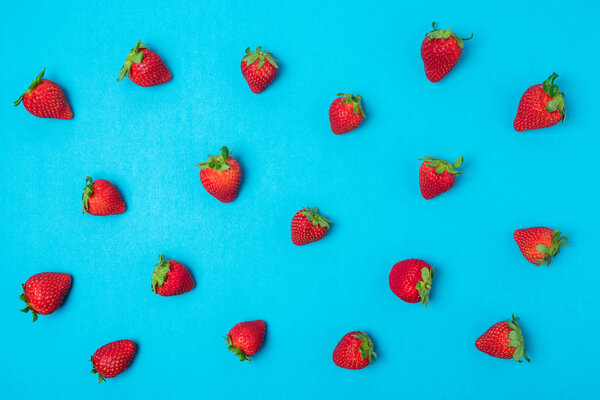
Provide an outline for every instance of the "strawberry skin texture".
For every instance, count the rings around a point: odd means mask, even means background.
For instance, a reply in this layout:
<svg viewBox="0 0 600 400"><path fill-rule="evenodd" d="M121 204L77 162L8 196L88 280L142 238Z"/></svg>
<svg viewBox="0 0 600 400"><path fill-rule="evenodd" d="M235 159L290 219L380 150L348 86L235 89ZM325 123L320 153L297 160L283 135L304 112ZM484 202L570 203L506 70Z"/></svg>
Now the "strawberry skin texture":
<svg viewBox="0 0 600 400"><path fill-rule="evenodd" d="M23 286L23 293L20 298L26 303L26 308L20 311L26 312L30 310L32 311L34 322L37 318L36 314L47 315L53 313L60 307L69 291L71 286L72 280L71 276L66 273L43 272L34 275L29 278Z"/></svg>
<svg viewBox="0 0 600 400"><path fill-rule="evenodd" d="M294 244L299 246L318 241L323 238L329 229L329 224L330 220L320 215L317 208L311 209L306 207L296 212L292 219L291 226L291 239Z"/></svg>
<svg viewBox="0 0 600 400"><path fill-rule="evenodd" d="M195 282L189 270L182 264L173 260L165 260L162 254L159 258L159 264L155 265L155 268L152 279L152 290L161 296L171 296L180 295L190 291L195 287Z"/></svg>
<svg viewBox="0 0 600 400"><path fill-rule="evenodd" d="M22 101L24 106L28 112L37 117L42 118L52 118L56 119L69 120L73 118L73 113L60 86L51 80L43 79L45 68L36 78L27 90L14 104L16 106Z"/></svg>
<svg viewBox="0 0 600 400"><path fill-rule="evenodd" d="M568 245L564 243L569 237L560 237L560 232L554 230L546 227L534 227L516 230L513 234L513 237L524 257L531 263L539 266L545 264L549 265L555 255L559 252L560 248Z"/></svg>
<svg viewBox="0 0 600 400"><path fill-rule="evenodd" d="M459 173L456 169L462 165L463 158L460 156L453 165L443 160L436 159L432 157L424 157L423 160L425 160L421 165L419 171L419 181L421 193L424 198L428 200L433 198L451 189L455 183L456 177Z"/></svg>
<svg viewBox="0 0 600 400"><path fill-rule="evenodd" d="M476 340L475 345L477 349L493 357L504 359L509 359L513 358L515 361L522 362L521 358L524 356L527 361L530 361L524 350L524 341L522 333L518 323L518 318L513 316L512 320L498 322L492 326L482 335Z"/></svg>
<svg viewBox="0 0 600 400"><path fill-rule="evenodd" d="M434 22L432 31L427 34L421 45L421 56L424 63L424 67L426 76L431 82L438 82L451 71L458 61L462 53L464 40L468 40L472 37L463 39L457 36L448 30L437 30Z"/></svg>
<svg viewBox="0 0 600 400"><path fill-rule="evenodd" d="M145 48L141 48L138 50L144 54L142 61L139 63L132 63L129 77L131 81L140 86L147 87L159 85L168 82L172 79L172 75L165 65L160 57L156 53L149 49Z"/></svg>
<svg viewBox="0 0 600 400"><path fill-rule="evenodd" d="M241 322L233 326L225 338L225 339L228 344L229 351L233 351L236 356L240 357L240 361L250 361L250 357L256 354L262 346L266 328L266 323L260 320Z"/></svg>
<svg viewBox="0 0 600 400"><path fill-rule="evenodd" d="M200 174L200 179L203 186L207 191L211 195L221 202L226 203L231 202L237 198L239 188L241 181L241 168L238 162L233 157L229 156L227 160L229 167L226 171L220 171L209 168L201 169Z"/></svg>
<svg viewBox="0 0 600 400"><path fill-rule="evenodd" d="M123 372L130 364L136 352L136 346L134 342L130 340L119 340L105 345L96 350L92 356L91 361L93 365L92 373L97 373L100 383L107 378L112 378Z"/></svg>
<svg viewBox="0 0 600 400"><path fill-rule="evenodd" d="M97 216L103 216L120 214L126 211L126 206L120 194L113 184L103 179L91 180L93 179L87 176L83 197L83 212L86 213Z"/></svg>
<svg viewBox="0 0 600 400"><path fill-rule="evenodd" d="M431 281L433 274L433 268L423 260L415 259L409 259L398 262L394 265L389 275L389 284L390 288L395 295L406 302L411 303L423 302L423 304L427 304L428 295L431 285ZM425 268L431 272L425 272L426 279L423 278L423 269ZM421 291L419 289L424 283L428 283L428 287L423 287ZM419 283L419 288L416 287Z"/></svg>
<svg viewBox="0 0 600 400"><path fill-rule="evenodd" d="M250 48L246 49L246 56L244 56L241 62L241 68L242 74L247 82L252 92L257 93L263 92L270 84L274 79L278 70L277 63L270 53L261 50L261 47L257 47L256 52L250 52Z"/></svg>
<svg viewBox="0 0 600 400"><path fill-rule="evenodd" d="M353 113L353 105L346 103L347 104L342 103L342 98L338 98L333 101L329 109L329 116L332 132L337 135L343 134L353 130L360 126L363 120L362 114L357 115Z"/></svg>
<svg viewBox="0 0 600 400"><path fill-rule="evenodd" d="M373 349L373 344L370 338L362 331L352 331L343 336L336 346L332 356L334 364L342 368L355 370L364 368L376 361L376 355Z"/></svg>
<svg viewBox="0 0 600 400"><path fill-rule="evenodd" d="M565 118L558 108L552 112L547 112L547 104L554 99L549 94L544 91L543 85L539 84L530 87L525 91L520 100L517 113L513 125L515 130L521 132L528 130L539 129L549 127L556 124Z"/></svg>

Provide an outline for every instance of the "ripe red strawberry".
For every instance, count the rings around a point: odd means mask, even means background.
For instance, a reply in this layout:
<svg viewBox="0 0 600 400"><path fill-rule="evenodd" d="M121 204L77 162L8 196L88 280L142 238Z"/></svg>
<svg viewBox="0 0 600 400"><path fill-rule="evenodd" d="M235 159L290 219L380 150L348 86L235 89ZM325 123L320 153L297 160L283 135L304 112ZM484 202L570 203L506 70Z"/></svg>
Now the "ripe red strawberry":
<svg viewBox="0 0 600 400"><path fill-rule="evenodd" d="M408 259L397 263L393 267L389 275L389 286L394 294L403 300L409 303L416 303L421 301L423 305L428 306L429 292L431 288L434 270L430 265L423 261L418 259Z"/></svg>
<svg viewBox="0 0 600 400"><path fill-rule="evenodd" d="M59 308L70 289L72 280L70 275L66 273L43 272L32 276L22 285L24 293L20 295L20 299L25 302L26 306L21 312L32 311L33 320L35 323L38 314L45 315L51 314Z"/></svg>
<svg viewBox="0 0 600 400"><path fill-rule="evenodd" d="M98 374L99 384L106 380L106 378L112 378L123 372L130 364L136 352L136 346L134 342L130 340L121 340L109 343L97 349L91 357L91 361L94 366L90 373Z"/></svg>
<svg viewBox="0 0 600 400"><path fill-rule="evenodd" d="M237 324L232 327L228 334L224 337L228 345L228 350L233 352L242 361L246 360L250 363L250 357L257 353L261 346L263 341L266 328L265 322L261 320L242 322Z"/></svg>
<svg viewBox="0 0 600 400"><path fill-rule="evenodd" d="M73 113L60 86L51 80L43 79L45 68L31 84L25 92L14 102L14 106L18 106L22 102L27 111L33 115L40 118L51 118L68 120L73 118Z"/></svg>
<svg viewBox="0 0 600 400"><path fill-rule="evenodd" d="M561 247L570 246L564 242L568 239L568 236L561 237L561 232L544 227L533 227L529 228L516 230L513 234L514 239L518 245L522 253L529 262L539 266L546 264L548 267L554 256L558 254Z"/></svg>
<svg viewBox="0 0 600 400"><path fill-rule="evenodd" d="M355 95L339 93L336 96L342 96L335 99L332 103L329 109L329 116L332 132L337 135L349 132L357 128L362 122L365 117L365 114L361 105L362 99L360 95Z"/></svg>
<svg viewBox="0 0 600 400"><path fill-rule="evenodd" d="M553 73L543 84L539 84L532 86L525 91L520 100L517 113L513 125L516 131L522 132L523 131L549 127L556 124L561 120L564 122L565 116L564 93L559 92L559 86L553 83L559 74Z"/></svg>
<svg viewBox="0 0 600 400"><path fill-rule="evenodd" d="M421 56L423 60L426 76L431 82L438 82L456 65L462 53L463 47L463 41L471 39L473 35L468 38L461 38L449 30L437 30L435 26L436 22L432 22L433 30L426 34L421 46Z"/></svg>
<svg viewBox="0 0 600 400"><path fill-rule="evenodd" d="M126 206L119 193L115 187L108 181L100 179L94 180L90 177L86 177L86 185L82 196L83 204L83 213L88 213L97 216L102 216L118 214L125 212Z"/></svg>
<svg viewBox="0 0 600 400"><path fill-rule="evenodd" d="M269 52L262 51L260 45L255 52L251 52L249 47L246 49L246 53L241 62L241 71L249 86L252 92L256 93L260 93L265 90L268 85L273 81L278 70L277 62Z"/></svg>
<svg viewBox="0 0 600 400"><path fill-rule="evenodd" d="M221 155L217 156L213 156L209 154L209 160L202 162L197 165L200 169L200 179L203 186L211 195L224 203L232 202L237 196L241 180L241 168L237 161L231 155L231 153L225 145L221 150Z"/></svg>
<svg viewBox="0 0 600 400"><path fill-rule="evenodd" d="M148 48L144 48L145 44L139 41L129 53L117 79L119 81L128 76L136 84L143 87L148 87L163 84L171 80L172 77L170 72L164 64L161 58L154 52Z"/></svg>
<svg viewBox="0 0 600 400"><path fill-rule="evenodd" d="M361 331L353 331L343 336L335 348L333 354L333 361L337 366L348 369L361 369L366 367L376 361L376 354L373 348L374 347L373 343L367 334Z"/></svg>
<svg viewBox="0 0 600 400"><path fill-rule="evenodd" d="M522 333L518 323L519 318L513 315L511 320L502 321L495 324L491 327L482 335L477 339L475 344L477 349L491 356L504 359L508 359L512 358L516 361L521 362L523 357L529 362L531 362L524 350L524 341Z"/></svg>
<svg viewBox="0 0 600 400"><path fill-rule="evenodd" d="M424 160L420 167L419 174L419 181L422 196L426 199L431 199L449 190L454 185L457 174L463 173L456 170L458 168L462 165L463 157L460 157L452 164L446 161L440 159L436 159L432 157L427 156L419 160Z"/></svg>
<svg viewBox="0 0 600 400"><path fill-rule="evenodd" d="M297 212L293 217L291 224L291 236L292 242L296 245L304 245L322 239L329 229L329 224L331 221L325 217L320 215L318 208L305 207Z"/></svg>
<svg viewBox="0 0 600 400"><path fill-rule="evenodd" d="M154 270L151 281L151 287L154 294L158 294L161 296L170 296L179 295L191 291L195 286L195 282L188 269L179 262L171 260L165 260L164 255L159 255L159 264L154 265Z"/></svg>

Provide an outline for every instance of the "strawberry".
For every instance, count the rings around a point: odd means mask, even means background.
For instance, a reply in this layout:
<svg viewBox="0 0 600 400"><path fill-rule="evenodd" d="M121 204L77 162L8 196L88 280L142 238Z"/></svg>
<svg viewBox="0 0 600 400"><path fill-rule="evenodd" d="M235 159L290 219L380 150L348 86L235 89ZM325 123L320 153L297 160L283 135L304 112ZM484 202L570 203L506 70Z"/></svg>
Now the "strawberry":
<svg viewBox="0 0 600 400"><path fill-rule="evenodd" d="M25 312L31 311L34 323L37 320L38 314L45 315L51 314L59 308L70 289L72 280L71 276L66 273L43 272L32 276L22 285L24 293L20 295L20 299L25 302L26 307L20 311Z"/></svg>
<svg viewBox="0 0 600 400"><path fill-rule="evenodd" d="M164 255L159 255L159 264L154 265L154 270L151 281L151 287L154 294L158 294L161 296L170 296L179 295L191 291L195 286L195 282L188 269L179 262L171 260L165 260Z"/></svg>
<svg viewBox="0 0 600 400"><path fill-rule="evenodd" d="M564 123L565 116L564 93L559 92L559 87L553 81L559 76L554 72L550 77L541 84L534 85L527 89L520 99L517 113L513 125L515 130L521 132L528 130L544 128L557 124L561 119Z"/></svg>
<svg viewBox="0 0 600 400"><path fill-rule="evenodd" d="M360 125L365 117L366 117L361 104L362 103L362 99L360 95L355 95L339 93L336 96L340 96L333 101L329 109L329 116L331 128L334 134L339 135L354 130Z"/></svg>
<svg viewBox="0 0 600 400"><path fill-rule="evenodd" d="M344 335L338 343L333 352L333 361L338 367L349 369L361 369L366 367L376 361L376 354L373 348L373 343L367 334L361 331L353 331Z"/></svg>
<svg viewBox="0 0 600 400"><path fill-rule="evenodd" d="M254 321L248 321L239 323L233 326L227 335L224 337L228 345L228 350L233 352L242 361L246 360L250 362L250 357L257 353L261 346L263 341L266 328L265 322L261 320L256 320Z"/></svg>
<svg viewBox="0 0 600 400"><path fill-rule="evenodd" d="M256 93L260 93L265 90L268 85L273 81L278 70L277 62L270 52L262 51L260 46L258 46L255 52L251 52L249 47L246 50L246 55L242 58L241 65L241 71L249 86L252 92Z"/></svg>
<svg viewBox="0 0 600 400"><path fill-rule="evenodd" d="M514 239L519 247L521 252L529 262L539 266L546 264L548 267L552 260L559 252L561 247L570 246L564 242L568 239L568 236L561 237L561 232L544 227L533 227L529 228L516 230L513 234Z"/></svg>
<svg viewBox="0 0 600 400"><path fill-rule="evenodd" d="M329 229L329 223L332 221L321 215L320 216L318 208L305 207L294 214L291 224L291 236L292 242L296 245L304 245L322 239Z"/></svg>
<svg viewBox="0 0 600 400"><path fill-rule="evenodd" d="M431 288L434 270L430 265L423 261L418 259L408 259L397 263L393 267L389 275L389 286L393 293L401 299L409 303L416 303L421 301L423 305L428 306L429 292Z"/></svg>
<svg viewBox="0 0 600 400"><path fill-rule="evenodd" d="M43 79L45 68L31 84L25 92L14 102L14 106L18 106L22 102L27 111L33 115L40 118L51 118L69 120L73 118L73 113L60 86L51 80Z"/></svg>
<svg viewBox="0 0 600 400"><path fill-rule="evenodd" d="M231 155L231 153L225 145L221 150L221 155L217 156L208 155L209 159L197 165L200 169L200 179L203 186L211 195L224 203L232 202L237 196L241 180L241 168L237 161Z"/></svg>
<svg viewBox="0 0 600 400"><path fill-rule="evenodd" d="M112 378L123 372L130 364L136 352L136 344L130 340L119 340L107 344L97 349L91 357L91 361L93 366L91 373L98 374L99 384L106 380L106 378Z"/></svg>
<svg viewBox="0 0 600 400"><path fill-rule="evenodd" d="M448 74L457 63L462 53L463 47L463 41L472 39L473 35L468 38L461 38L449 30L437 30L435 26L436 22L432 22L433 30L426 34L421 46L421 55L424 65L426 76L431 82L438 82L447 74Z"/></svg>
<svg viewBox="0 0 600 400"><path fill-rule="evenodd" d="M170 72L164 64L162 60L156 53L149 49L144 47L147 45L139 41L129 53L117 79L119 81L128 76L136 84L143 87L148 87L163 84L170 81L172 77Z"/></svg>
<svg viewBox="0 0 600 400"><path fill-rule="evenodd" d="M524 350L524 342L523 335L518 323L519 318L513 315L511 320L502 321L495 324L491 327L482 335L477 339L475 345L477 349L489 355L497 358L508 359L512 358L516 361L521 362L523 357L529 362L531 362Z"/></svg>
<svg viewBox="0 0 600 400"><path fill-rule="evenodd" d="M102 216L118 214L125 212L126 206L120 194L114 186L108 181L100 179L94 180L90 177L86 177L86 185L82 196L83 204L83 213L88 213L97 216Z"/></svg>
<svg viewBox="0 0 600 400"><path fill-rule="evenodd" d="M454 185L457 174L463 173L456 170L458 168L463 164L463 157L461 156L452 164L446 161L440 159L436 159L432 157L427 156L419 160L424 160L420 167L419 174L419 181L422 196L428 200L433 198L449 190Z"/></svg>

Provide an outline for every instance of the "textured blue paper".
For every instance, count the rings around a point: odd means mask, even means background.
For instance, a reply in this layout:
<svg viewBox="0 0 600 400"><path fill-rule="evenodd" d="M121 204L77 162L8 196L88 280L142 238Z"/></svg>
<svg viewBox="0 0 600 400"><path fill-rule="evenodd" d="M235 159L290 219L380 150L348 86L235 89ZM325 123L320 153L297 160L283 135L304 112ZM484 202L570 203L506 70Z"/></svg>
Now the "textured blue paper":
<svg viewBox="0 0 600 400"><path fill-rule="evenodd" d="M600 7L596 1L456 2L446 1L411 2L153 1L140 2L3 2L0 14L1 221L3 266L0 284L0 398L5 399L193 399L339 399L372 398L381 399L598 399L598 280L598 110L596 22ZM522 91L555 72L566 100L567 123L539 131L518 134L511 126ZM31 316L20 313L20 283L40 271L64 271L73 275L72 290L62 309L31 324ZM437 85L426 81L419 50L433 20L463 36L474 34L456 68ZM237 201L221 205L201 187L196 164L226 144L243 166L243 181ZM46 65L46 77L63 86L76 117L71 121L42 120L11 104ZM413 257L425 259L437 269L429 308L404 303L389 291L387 276L394 262ZM531 365L492 358L476 350L473 341L491 325L514 314L520 315ZM539 225L562 229L571 242L548 269L525 262L511 236L515 229ZM173 82L150 89L115 79L128 52L140 38L161 56L173 74ZM417 171L424 154L453 160L464 155L464 173L450 192L428 202L419 195ZM90 372L89 354L105 343L127 337L139 344L138 356L126 372L101 386ZM171 298L152 296L149 279L160 252L189 266L198 284L194 292ZM81 214L81 194L87 175L110 180L119 188L129 208L124 215L101 218ZM378 363L358 372L334 367L330 354L343 333L361 328L375 341ZM245 47L259 45L273 53L282 66L274 83L261 95L252 94L239 71ZM236 360L221 337L238 321L260 318L268 322L265 344L249 366ZM304 205L317 206L335 222L323 241L300 248L290 243L289 226L293 214ZM339 137L330 132L327 111L337 92L362 94L367 119L358 130Z"/></svg>

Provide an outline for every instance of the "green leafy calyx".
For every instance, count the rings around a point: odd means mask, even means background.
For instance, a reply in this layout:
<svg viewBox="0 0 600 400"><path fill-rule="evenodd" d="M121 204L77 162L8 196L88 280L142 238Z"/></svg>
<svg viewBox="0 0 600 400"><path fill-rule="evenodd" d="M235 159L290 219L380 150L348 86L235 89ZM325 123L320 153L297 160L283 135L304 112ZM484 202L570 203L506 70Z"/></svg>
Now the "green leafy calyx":
<svg viewBox="0 0 600 400"><path fill-rule="evenodd" d="M436 173L441 175L445 170L454 175L462 174L463 172L456 170L461 166L463 162L463 157L461 156L452 164L444 160L434 158L429 156L425 156L419 160L423 160L427 166L434 168Z"/></svg>
<svg viewBox="0 0 600 400"><path fill-rule="evenodd" d="M363 118L367 117L366 116L362 107L361 102L362 104L362 99L360 95L358 94L354 95L341 93L339 93L336 95L342 97L342 103L347 104L351 104L353 107L353 111L355 115L362 115Z"/></svg>
<svg viewBox="0 0 600 400"><path fill-rule="evenodd" d="M23 292L19 297L25 304L27 306L19 311L26 313L29 311L31 311L34 323L37 320L38 316L34 309L30 306L28 297L26 296L25 291L25 286L26 285L22 284Z"/></svg>
<svg viewBox="0 0 600 400"><path fill-rule="evenodd" d="M560 92L558 86L554 82L559 75L554 72L548 79L544 81L542 85L545 93L552 98L546 105L546 110L551 113L558 110L562 117L563 123L566 116L565 110L564 99L564 93Z"/></svg>
<svg viewBox="0 0 600 400"><path fill-rule="evenodd" d="M258 60L257 69L259 69L265 64L265 60L270 63L274 67L278 69L277 60L273 58L272 54L266 51L262 51L260 46L258 46L255 52L251 52L249 48L246 49L246 56L243 57L242 62L246 62L246 66L249 66Z"/></svg>
<svg viewBox="0 0 600 400"><path fill-rule="evenodd" d="M21 102L26 94L30 93L40 82L45 72L46 66L42 71L35 79L30 85L27 89L13 104L14 106L18 106Z"/></svg>
<svg viewBox="0 0 600 400"><path fill-rule="evenodd" d="M469 40L473 38L473 34L467 38L461 38L454 33L449 30L450 29L444 30L437 30L435 26L436 22L432 23L433 30L426 34L427 39L431 40L436 39L442 39L446 40L452 37L455 39L458 45L462 49L463 47L463 41Z"/></svg>
<svg viewBox="0 0 600 400"><path fill-rule="evenodd" d="M106 380L95 368L93 361L93 356L90 356L90 362L92 362L92 366L93 366L92 370L90 372L93 374L98 374L98 379L100 385L103 381L105 382Z"/></svg>
<svg viewBox="0 0 600 400"><path fill-rule="evenodd" d="M527 362L531 362L527 355L524 349L524 340L522 332L520 327L518 323L519 318L513 315L511 320L507 320L508 327L512 330L508 334L510 341L508 345L516 348L513 354L513 358L515 361L522 362L523 356Z"/></svg>
<svg viewBox="0 0 600 400"><path fill-rule="evenodd" d="M369 364L373 364L376 360L377 356L374 350L374 346L372 341L369 336L365 332L360 331L352 336L354 337L362 342L361 346L359 347L359 351L362 359L368 358Z"/></svg>
<svg viewBox="0 0 600 400"><path fill-rule="evenodd" d="M228 351L232 351L234 354L240 358L240 361L246 361L251 362L251 358L245 354L242 350L237 347L233 346L233 343L230 335L229 334L224 336L224 338L228 345Z"/></svg>
<svg viewBox="0 0 600 400"><path fill-rule="evenodd" d="M129 53L127 57L125 62L120 71L119 77L116 79L119 81L126 77L130 75L131 67L132 63L141 63L143 59L144 55L139 49L146 46L146 44L142 43L140 39L132 49Z"/></svg>
<svg viewBox="0 0 600 400"><path fill-rule="evenodd" d="M82 197L83 204L82 205L82 212L86 214L89 208L89 199L93 192L93 188L92 186L93 182L92 178L88 176L87 178L86 176L86 185L85 185Z"/></svg>
<svg viewBox="0 0 600 400"><path fill-rule="evenodd" d="M154 269L151 281L151 288L154 294L158 293L157 292L157 286L160 287L162 286L167 278L167 275L170 271L170 263L165 260L165 255L159 255L159 264L154 265Z"/></svg>
<svg viewBox="0 0 600 400"><path fill-rule="evenodd" d="M303 215L317 227L322 227L329 228L329 223L333 222L324 216L320 215L317 207L312 208L308 207L304 207L301 213Z"/></svg>
<svg viewBox="0 0 600 400"><path fill-rule="evenodd" d="M429 293L431 289L434 272L434 268L430 269L424 266L421 270L421 275L422 281L418 281L415 287L418 291L421 298L421 301L424 306L428 306L429 297Z"/></svg>
<svg viewBox="0 0 600 400"><path fill-rule="evenodd" d="M561 232L555 230L552 237L552 245L550 248L542 244L537 244L536 247L537 251L543 254L544 258L535 259L537 265L540 266L545 264L549 266L554 256L556 256L559 252L561 247L570 246L565 242L568 240L568 236L561 237Z"/></svg>
<svg viewBox="0 0 600 400"><path fill-rule="evenodd" d="M197 165L200 169L204 169L209 168L219 171L224 171L229 169L229 165L226 160L230 157L231 153L226 146L223 146L221 150L221 154L217 156L208 155L209 159L206 161L202 162Z"/></svg>

